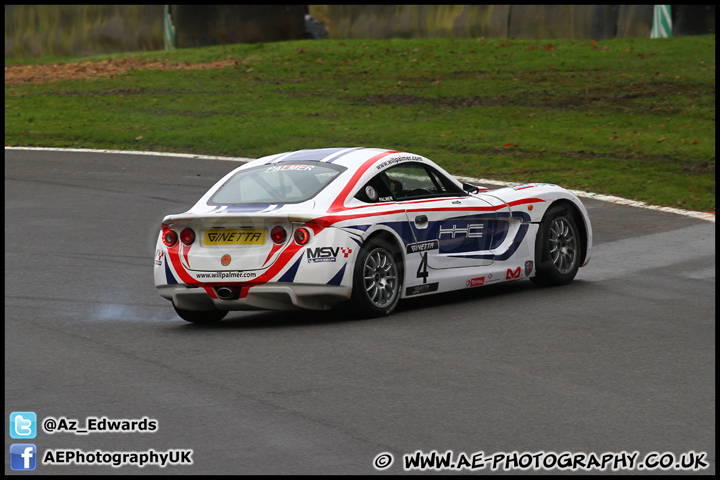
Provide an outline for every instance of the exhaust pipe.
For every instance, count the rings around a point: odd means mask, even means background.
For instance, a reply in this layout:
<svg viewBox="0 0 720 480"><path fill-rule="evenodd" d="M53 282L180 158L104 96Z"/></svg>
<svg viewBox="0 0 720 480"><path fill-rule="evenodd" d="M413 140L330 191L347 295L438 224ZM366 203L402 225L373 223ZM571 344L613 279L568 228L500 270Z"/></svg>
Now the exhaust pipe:
<svg viewBox="0 0 720 480"><path fill-rule="evenodd" d="M239 298L240 292L240 287L231 287L223 286L221 287L216 287L215 290L218 297L223 300L233 300Z"/></svg>

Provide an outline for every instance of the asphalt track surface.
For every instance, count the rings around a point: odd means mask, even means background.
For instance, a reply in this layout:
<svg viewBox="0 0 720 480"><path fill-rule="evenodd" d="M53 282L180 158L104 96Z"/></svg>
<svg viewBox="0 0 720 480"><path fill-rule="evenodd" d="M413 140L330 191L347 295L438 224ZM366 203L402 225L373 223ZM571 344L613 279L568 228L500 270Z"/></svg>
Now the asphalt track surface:
<svg viewBox="0 0 720 480"><path fill-rule="evenodd" d="M708 468L695 473L715 473L715 223L672 214L586 200L596 239L591 261L569 286L541 289L526 281L404 301L390 318L348 321L335 313L233 312L216 327L184 323L154 289L152 277L154 243L163 215L184 211L235 164L221 161L130 155L5 150L5 420L7 433L11 411L35 411L39 422L48 417L75 419L84 427L87 417L158 420L156 433L39 433L33 441L42 457L49 449L77 449L87 452L192 450L193 465L135 467L37 465L36 474L372 474L375 455L389 451L396 460L383 473L404 473L402 455L417 452L542 452L602 453L610 452L669 453L704 452ZM9 445L19 442L6 435L6 473L31 474L9 470Z"/></svg>

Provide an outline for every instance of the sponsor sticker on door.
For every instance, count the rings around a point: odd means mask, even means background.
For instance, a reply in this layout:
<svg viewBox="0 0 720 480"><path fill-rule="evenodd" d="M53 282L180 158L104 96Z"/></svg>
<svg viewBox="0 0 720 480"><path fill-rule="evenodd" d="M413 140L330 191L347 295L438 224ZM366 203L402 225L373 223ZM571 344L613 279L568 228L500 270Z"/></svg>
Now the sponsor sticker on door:
<svg viewBox="0 0 720 480"><path fill-rule="evenodd" d="M522 268L519 266L514 270L507 268L506 280L517 279L519 279L521 275Z"/></svg>
<svg viewBox="0 0 720 480"><path fill-rule="evenodd" d="M466 285L466 287L471 287L480 286L484 284L485 278L484 276L480 277L479 277L467 280Z"/></svg>

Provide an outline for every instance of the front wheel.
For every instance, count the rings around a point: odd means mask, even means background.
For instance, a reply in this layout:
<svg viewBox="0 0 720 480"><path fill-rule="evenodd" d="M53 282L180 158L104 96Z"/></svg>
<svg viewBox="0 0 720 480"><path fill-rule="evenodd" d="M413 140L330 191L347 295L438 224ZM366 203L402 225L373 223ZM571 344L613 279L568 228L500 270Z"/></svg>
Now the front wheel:
<svg viewBox="0 0 720 480"><path fill-rule="evenodd" d="M184 320L192 323L203 324L212 324L221 321L229 312L220 310L197 311L181 309L172 304L177 314Z"/></svg>
<svg viewBox="0 0 720 480"><path fill-rule="evenodd" d="M381 240L370 240L361 249L354 268L353 285L351 304L358 314L364 317L379 317L387 315L393 311L399 301L401 288L400 270L396 257L396 252L388 243Z"/></svg>
<svg viewBox="0 0 720 480"><path fill-rule="evenodd" d="M538 286L553 286L569 284L577 274L580 264L580 240L576 224L566 207L556 206L549 209L542 220L536 241L536 258L537 266L536 275L530 279Z"/></svg>

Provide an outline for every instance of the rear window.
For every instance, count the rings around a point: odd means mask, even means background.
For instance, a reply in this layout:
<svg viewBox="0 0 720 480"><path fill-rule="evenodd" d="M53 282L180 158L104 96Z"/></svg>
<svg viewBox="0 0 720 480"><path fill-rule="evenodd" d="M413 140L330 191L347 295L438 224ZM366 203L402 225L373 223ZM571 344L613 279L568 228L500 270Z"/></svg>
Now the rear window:
<svg viewBox="0 0 720 480"><path fill-rule="evenodd" d="M209 205L299 203L313 198L339 175L345 168L337 165L309 161L305 162L279 163L270 164L239 171L226 182L210 199Z"/></svg>

